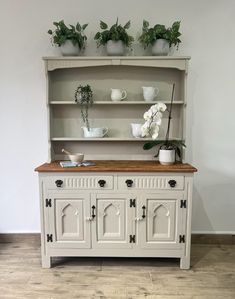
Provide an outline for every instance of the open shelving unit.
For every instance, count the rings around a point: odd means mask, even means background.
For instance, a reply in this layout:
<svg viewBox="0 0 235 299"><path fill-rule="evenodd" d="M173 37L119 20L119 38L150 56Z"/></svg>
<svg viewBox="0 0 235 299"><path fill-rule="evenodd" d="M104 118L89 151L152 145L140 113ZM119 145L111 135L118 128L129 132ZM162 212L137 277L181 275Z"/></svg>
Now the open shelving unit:
<svg viewBox="0 0 235 299"><path fill-rule="evenodd" d="M133 138L131 132L131 123L144 123L143 114L150 106L160 101L169 106L173 82L175 85L175 98L173 104L172 121L170 139L185 140L186 92L187 70L189 57L141 57L44 57L47 80L48 137L49 151L48 162L66 158L61 152L62 147L75 152L85 152L85 159L120 159L120 157L127 159L153 159L155 149L148 151L143 151L143 144L152 138ZM108 134L103 138L84 138L82 130L83 125L80 114L80 106L75 102L74 97L75 90L80 85L90 84L93 91L94 105L88 110L91 127L108 127ZM145 102L142 93L142 86L152 86L160 88L155 102ZM110 98L110 88L126 89L128 97L124 100L119 102L113 102ZM165 135L168 115L164 113L162 125L159 134L159 140L163 139Z"/></svg>

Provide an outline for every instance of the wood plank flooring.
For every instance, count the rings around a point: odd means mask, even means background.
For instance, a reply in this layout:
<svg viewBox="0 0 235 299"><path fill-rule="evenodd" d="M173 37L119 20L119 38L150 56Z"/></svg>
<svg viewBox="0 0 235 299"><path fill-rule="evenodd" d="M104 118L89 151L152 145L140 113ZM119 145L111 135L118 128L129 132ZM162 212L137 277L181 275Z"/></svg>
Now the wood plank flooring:
<svg viewBox="0 0 235 299"><path fill-rule="evenodd" d="M115 299L187 299L235 299L235 242L226 245L206 244L192 244L192 270L180 270L178 259L151 259L103 258L56 258L53 269L42 269L40 263L40 242L38 236L29 236L25 238L15 237L10 240L0 239L0 299L10 298L19 299L62 299L87 298L94 299L98 298Z"/></svg>

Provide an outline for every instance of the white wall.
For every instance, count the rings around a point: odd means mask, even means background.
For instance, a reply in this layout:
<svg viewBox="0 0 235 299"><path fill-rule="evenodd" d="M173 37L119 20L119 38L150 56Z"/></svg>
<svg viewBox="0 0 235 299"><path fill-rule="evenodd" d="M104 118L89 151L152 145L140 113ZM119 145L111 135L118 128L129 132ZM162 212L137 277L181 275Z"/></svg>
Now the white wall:
<svg viewBox="0 0 235 299"><path fill-rule="evenodd" d="M88 0L46 0L0 0L0 105L0 121L1 143L0 148L1 164L0 187L0 232L36 232L40 231L39 220L38 187L37 174L32 170L39 164L45 162L47 157L45 91L45 82L42 56L57 54L56 49L51 46L47 32L53 21L63 19L70 24L79 20L83 23L90 22L87 32L90 40L98 28L99 18L111 23L119 16L121 23L131 19L132 23L131 31L135 36L140 31L143 17L147 19L153 24L158 22L169 25L175 20L182 20L183 43L180 47L179 54L191 55L188 95L189 103L188 160L200 169L195 178L193 216L193 232L235 232L235 130L234 112L235 108L234 90L235 48L235 0L177 0L150 0L146 1L128 0L113 1L107 0L94 1ZM96 54L95 43L91 41L86 54Z"/></svg>

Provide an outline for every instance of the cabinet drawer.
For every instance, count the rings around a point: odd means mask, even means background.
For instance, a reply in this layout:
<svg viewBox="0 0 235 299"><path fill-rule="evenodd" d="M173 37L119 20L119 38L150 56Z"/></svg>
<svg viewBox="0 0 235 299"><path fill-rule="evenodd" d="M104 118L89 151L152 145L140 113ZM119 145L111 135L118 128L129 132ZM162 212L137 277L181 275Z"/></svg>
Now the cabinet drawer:
<svg viewBox="0 0 235 299"><path fill-rule="evenodd" d="M95 176L84 175L80 176L56 176L48 178L46 183L48 189L65 190L87 189L92 189L109 190L113 189L113 176L101 176L103 175Z"/></svg>
<svg viewBox="0 0 235 299"><path fill-rule="evenodd" d="M164 190L183 190L184 188L184 177L182 176L118 176L118 189L122 190L143 189Z"/></svg>

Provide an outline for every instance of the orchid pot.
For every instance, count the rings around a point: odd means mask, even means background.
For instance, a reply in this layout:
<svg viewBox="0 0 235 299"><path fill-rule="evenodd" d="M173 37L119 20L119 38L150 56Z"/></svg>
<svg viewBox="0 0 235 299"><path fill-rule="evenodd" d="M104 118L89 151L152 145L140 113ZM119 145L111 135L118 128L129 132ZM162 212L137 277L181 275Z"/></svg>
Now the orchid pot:
<svg viewBox="0 0 235 299"><path fill-rule="evenodd" d="M175 157L176 157L175 153L175 149L159 149L159 160L160 164L165 165L171 165L175 163Z"/></svg>

